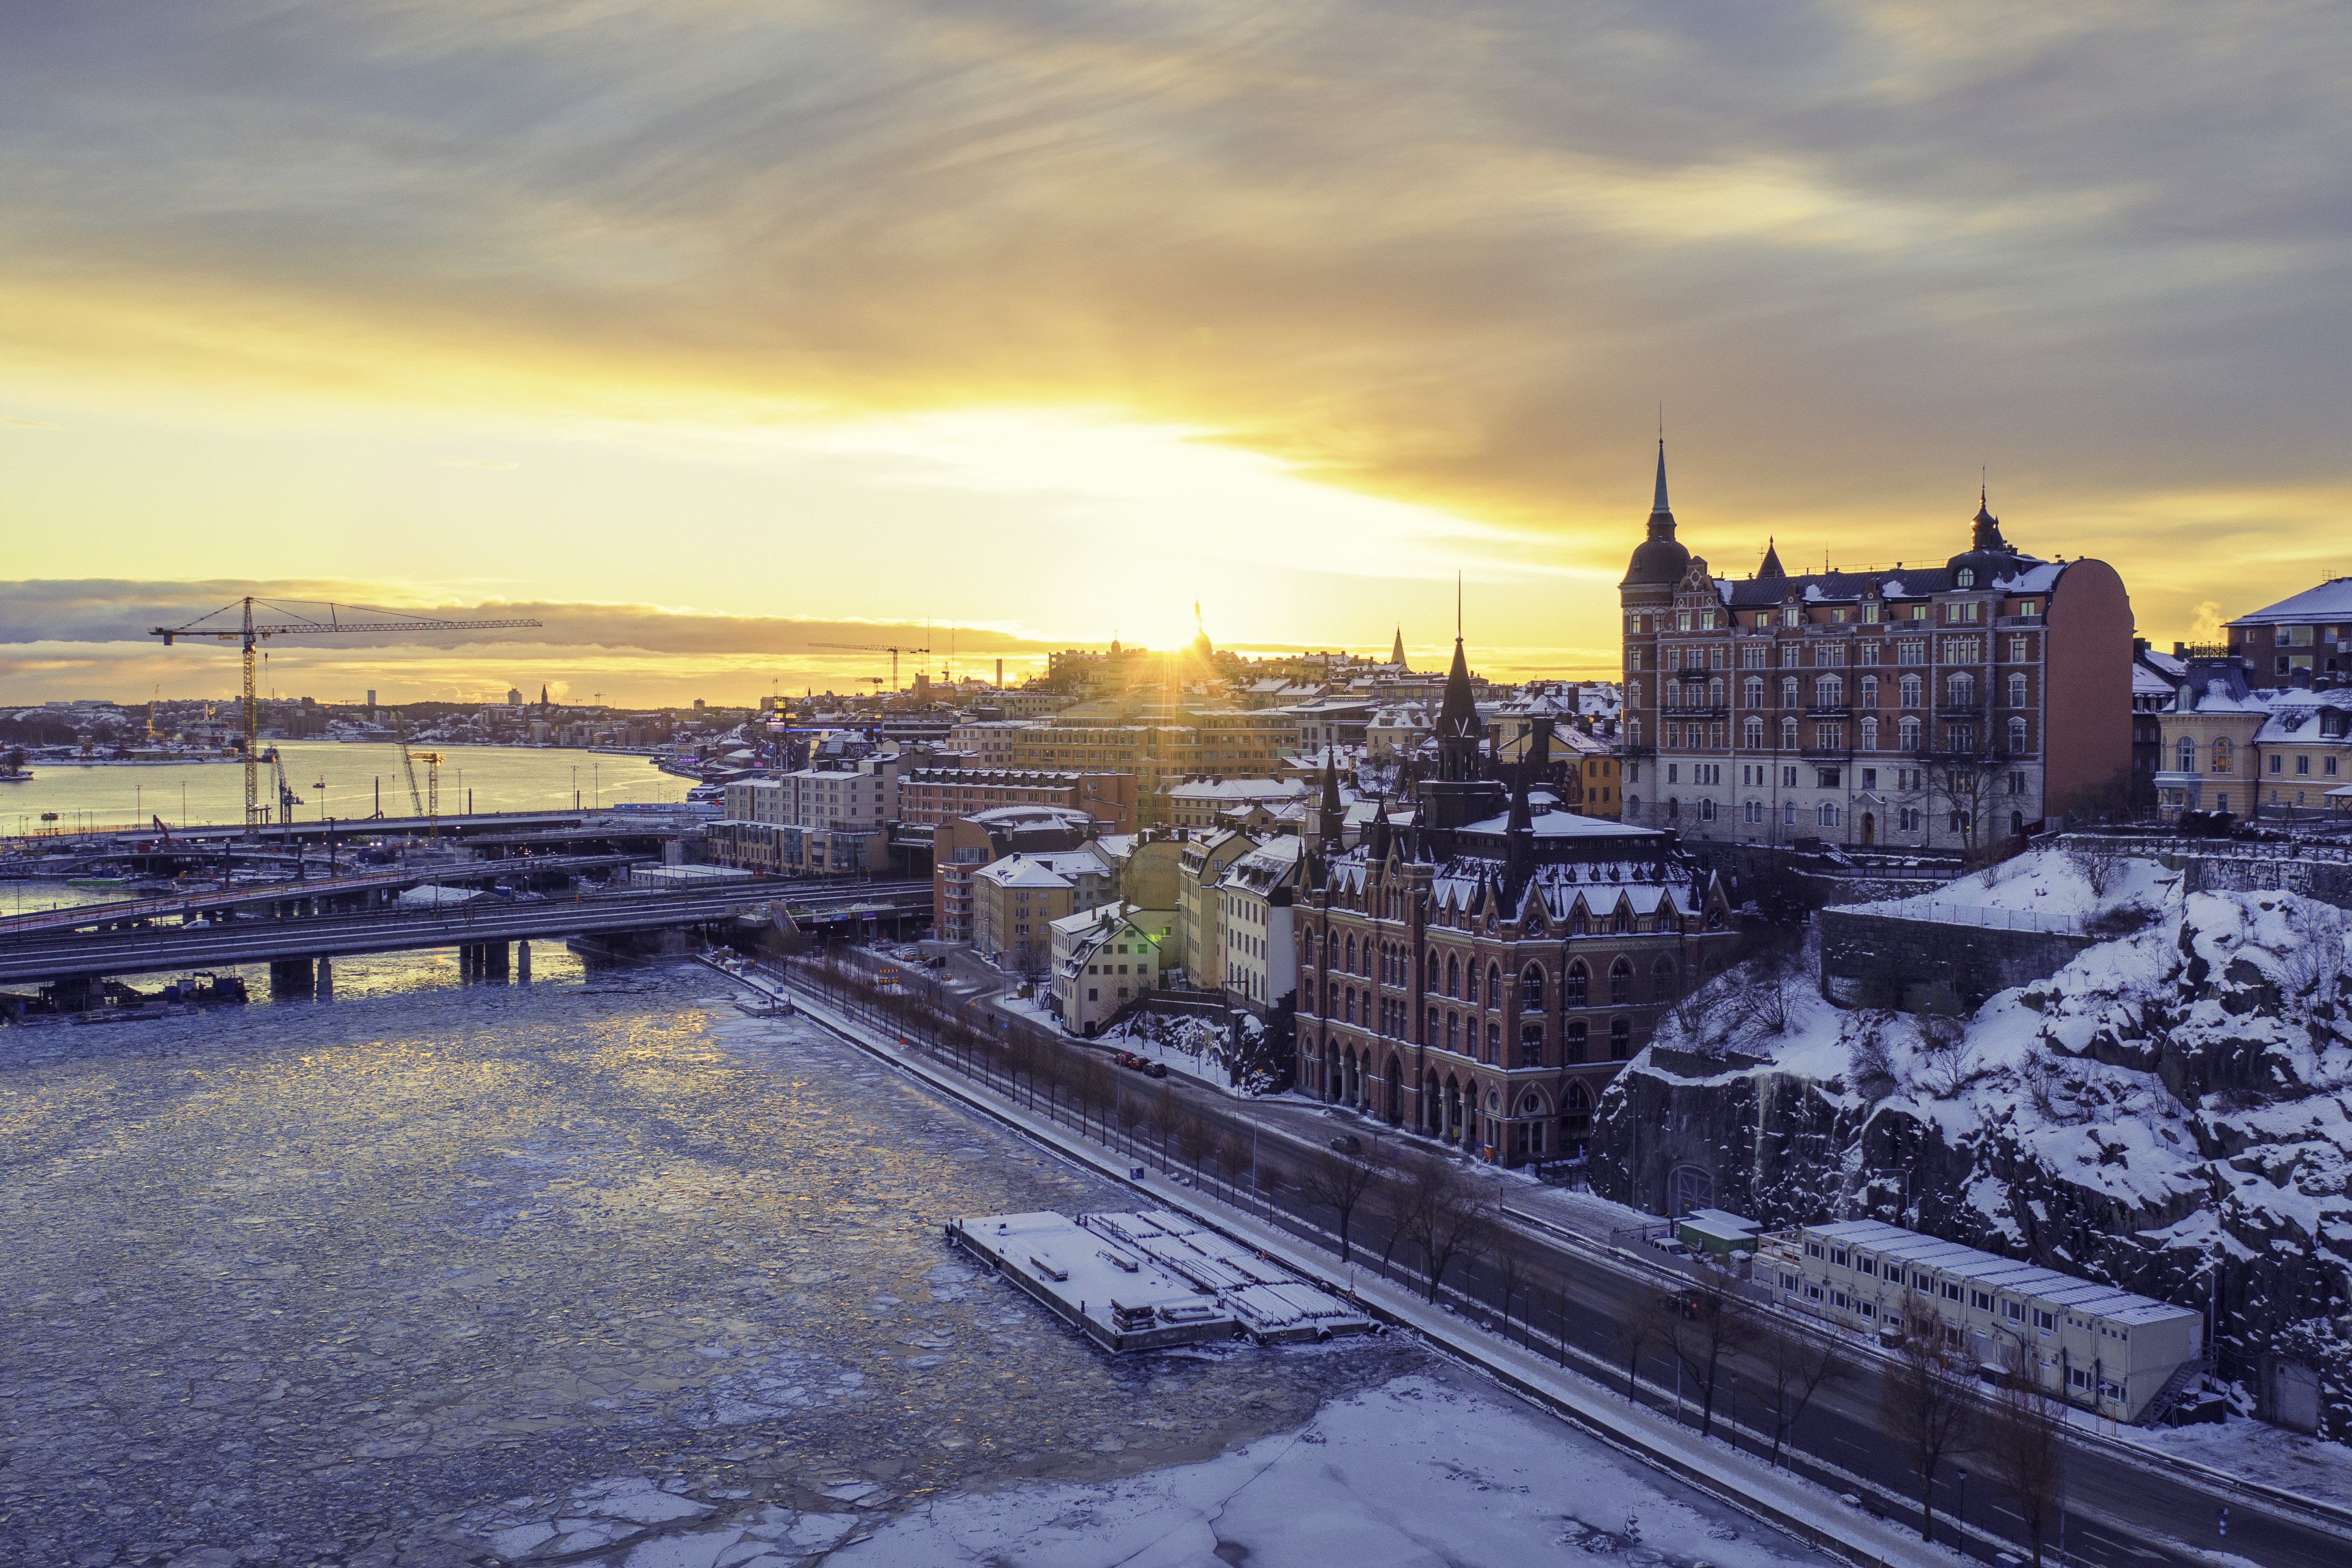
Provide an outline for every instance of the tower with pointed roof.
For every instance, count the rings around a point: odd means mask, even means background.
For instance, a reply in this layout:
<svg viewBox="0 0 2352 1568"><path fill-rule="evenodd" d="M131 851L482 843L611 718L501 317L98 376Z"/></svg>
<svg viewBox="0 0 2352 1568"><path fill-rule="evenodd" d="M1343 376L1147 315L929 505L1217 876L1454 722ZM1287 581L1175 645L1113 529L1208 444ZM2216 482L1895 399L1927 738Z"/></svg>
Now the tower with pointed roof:
<svg viewBox="0 0 2352 1568"><path fill-rule="evenodd" d="M1401 623L1397 627L1391 655L1390 663L1401 670L1406 668L1407 662L1405 648L1402 643Z"/></svg>

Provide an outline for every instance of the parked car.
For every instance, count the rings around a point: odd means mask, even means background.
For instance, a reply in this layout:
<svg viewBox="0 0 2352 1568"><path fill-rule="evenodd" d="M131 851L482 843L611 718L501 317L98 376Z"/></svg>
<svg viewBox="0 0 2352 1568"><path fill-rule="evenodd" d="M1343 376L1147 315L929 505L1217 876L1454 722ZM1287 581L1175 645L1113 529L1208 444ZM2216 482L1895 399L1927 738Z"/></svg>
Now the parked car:
<svg viewBox="0 0 2352 1568"><path fill-rule="evenodd" d="M1670 1235L1649 1237L1649 1245L1657 1249L1676 1257L1692 1257L1692 1248L1681 1240Z"/></svg>
<svg viewBox="0 0 2352 1568"><path fill-rule="evenodd" d="M1343 1133L1333 1137L1328 1142L1328 1146L1334 1151L1351 1156L1360 1154L1363 1142L1356 1134Z"/></svg>

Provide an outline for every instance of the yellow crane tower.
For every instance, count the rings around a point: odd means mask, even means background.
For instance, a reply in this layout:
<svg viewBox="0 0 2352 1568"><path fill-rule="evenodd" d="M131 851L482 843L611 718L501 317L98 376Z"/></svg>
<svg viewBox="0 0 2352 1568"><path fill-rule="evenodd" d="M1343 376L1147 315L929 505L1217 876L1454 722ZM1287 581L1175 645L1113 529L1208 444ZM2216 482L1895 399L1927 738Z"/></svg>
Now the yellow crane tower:
<svg viewBox="0 0 2352 1568"><path fill-rule="evenodd" d="M256 692L256 650L259 641L283 635L334 635L540 627L540 620L525 618L467 621L409 616L398 612L317 602L295 603L322 605L327 618L305 616L285 605L246 597L241 602L242 617L238 623L209 626L206 623L241 608L236 603L179 627L150 627L150 634L162 637L167 648L179 637L205 637L240 642L242 649L242 689L245 824L248 832L268 822L269 812L260 800L257 705ZM341 621L340 611L352 607L382 619ZM289 618L278 621L256 621L256 605Z"/></svg>

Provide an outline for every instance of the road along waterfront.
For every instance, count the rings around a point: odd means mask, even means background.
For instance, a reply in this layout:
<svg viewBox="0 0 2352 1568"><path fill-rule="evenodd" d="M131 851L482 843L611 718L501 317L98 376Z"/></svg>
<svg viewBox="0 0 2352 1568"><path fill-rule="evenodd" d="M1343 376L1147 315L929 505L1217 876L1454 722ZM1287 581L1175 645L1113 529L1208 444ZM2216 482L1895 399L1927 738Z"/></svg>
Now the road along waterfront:
<svg viewBox="0 0 2352 1568"><path fill-rule="evenodd" d="M12 1247L0 1290L0 1561L224 1568L241 1562L426 1566L556 1561L645 1566L725 1536L704 1561L781 1564L926 1521L1015 1483L1098 1488L1305 1428L1327 1406L1373 1395L1444 1409L1411 1461L1430 1475L1429 1512L1366 1493L1361 1506L1394 1542L1442 1529L1447 1489L1475 1491L1481 1457L1438 1441L1440 1428L1511 1417L1517 1407L1399 1337L1311 1351L1234 1349L1110 1359L943 1247L946 1215L1118 1206L1114 1185L800 1021L742 1018L713 975L688 965L590 970L552 950L530 986L462 983L444 953L352 962L333 1002L286 1002L117 1029L0 1030L0 1215ZM1516 1503L1526 1532L1610 1540L1663 1563L1811 1559L1553 1423L1528 1427L1514 1463L1559 1494ZM1364 1469L1365 1487L1393 1489L1393 1466Z"/></svg>

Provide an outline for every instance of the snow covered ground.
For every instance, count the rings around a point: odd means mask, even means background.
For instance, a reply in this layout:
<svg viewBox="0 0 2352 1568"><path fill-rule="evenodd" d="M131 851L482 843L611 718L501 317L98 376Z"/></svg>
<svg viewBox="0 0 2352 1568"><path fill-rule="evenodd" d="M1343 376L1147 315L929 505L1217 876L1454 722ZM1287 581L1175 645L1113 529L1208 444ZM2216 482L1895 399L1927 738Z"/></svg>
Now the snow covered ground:
<svg viewBox="0 0 2352 1568"><path fill-rule="evenodd" d="M1055 1485L950 1497L904 1513L827 1560L846 1568L1190 1568L1217 1561L1259 1568L1403 1568L1450 1563L1558 1561L1569 1548L1622 1554L1633 1563L1748 1568L1828 1560L1538 1415L1499 1400L1453 1374L1412 1375L1325 1408L1307 1428L1254 1443L1199 1464L1158 1470L1100 1485Z"/></svg>
<svg viewBox="0 0 2352 1568"><path fill-rule="evenodd" d="M2121 1439L2165 1455L2255 1478L2307 1498L2352 1507L2352 1448L2234 1415L2226 1423L2167 1429L2124 1428L2116 1433Z"/></svg>

